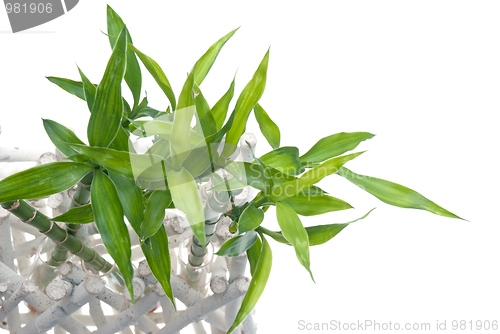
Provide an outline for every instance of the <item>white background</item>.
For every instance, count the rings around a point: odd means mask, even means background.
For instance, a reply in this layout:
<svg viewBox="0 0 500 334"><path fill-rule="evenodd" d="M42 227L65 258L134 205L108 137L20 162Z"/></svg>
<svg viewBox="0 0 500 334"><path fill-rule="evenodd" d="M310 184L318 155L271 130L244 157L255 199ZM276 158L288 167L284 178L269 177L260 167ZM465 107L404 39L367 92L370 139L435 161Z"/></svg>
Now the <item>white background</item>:
<svg viewBox="0 0 500 334"><path fill-rule="evenodd" d="M256 317L261 333L304 333L298 327L298 321L315 322L370 320L403 323L447 321L449 330L453 320L500 320L500 228L498 214L499 194L498 123L500 80L500 3L496 1L273 1L128 1L110 0L109 4L119 13L127 24L136 46L161 64L177 95L189 69L214 41L236 27L242 27L226 45L201 88L212 106L226 90L238 68L236 91L237 95L251 77L267 49L271 46L267 88L260 103L281 128L282 145L297 146L303 154L320 138L341 131L368 131L378 135L358 148L368 151L347 166L354 171L404 184L469 221L456 220L421 211L390 207L336 175L319 184L333 195L351 203L355 209L302 219L305 225L347 222L361 216L373 207L378 207L369 217L348 227L329 243L311 249L311 267L317 283L313 283L298 262L292 249L270 240L273 251L273 267L268 284L258 304ZM106 30L106 1L82 0L72 11L60 18L24 33L12 34L5 13L0 10L0 121L3 132L0 138L0 146L51 145L42 127L41 118L53 119L75 130L83 140L89 115L85 102L64 92L43 77L48 76L68 77L79 81L76 62L93 82L99 82L110 54L108 40L99 30ZM167 100L148 74L143 72L145 87L152 107L166 108ZM258 153L262 154L271 149L260 134L253 115L249 119L248 131L259 133ZM277 229L273 210L269 210L264 225Z"/></svg>

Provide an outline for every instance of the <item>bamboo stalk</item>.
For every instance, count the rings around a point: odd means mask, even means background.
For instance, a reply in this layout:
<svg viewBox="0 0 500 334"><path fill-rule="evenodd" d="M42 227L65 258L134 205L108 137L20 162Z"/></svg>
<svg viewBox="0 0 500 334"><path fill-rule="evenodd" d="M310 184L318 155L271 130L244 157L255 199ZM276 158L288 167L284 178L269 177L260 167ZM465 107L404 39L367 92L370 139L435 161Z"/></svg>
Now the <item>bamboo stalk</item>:
<svg viewBox="0 0 500 334"><path fill-rule="evenodd" d="M28 304L39 312L43 312L49 308L54 304L45 294L38 290L26 295L25 300ZM14 271L7 267L4 263L0 262L0 282L10 282L8 286L8 292L13 293L18 286L21 285L24 280ZM89 333L89 332L83 324L70 316L59 323L60 326L70 333L74 334Z"/></svg>
<svg viewBox="0 0 500 334"><path fill-rule="evenodd" d="M244 276L246 266L247 262L247 258L246 254L239 256L230 258L229 275L229 284L240 278ZM242 300L241 298L237 298L228 304L225 310L225 314L226 324L228 327L232 325L236 317L237 313L241 306ZM241 326L239 326L232 332L236 334L241 334Z"/></svg>
<svg viewBox="0 0 500 334"><path fill-rule="evenodd" d="M106 287L97 297L98 300L107 304L117 311L120 312L124 311L131 303L121 294L117 293ZM61 275L75 285L80 284L88 275L82 270L70 262L67 262L61 265L60 271ZM137 321L137 327L145 332L149 332L147 328L152 328L156 325L148 318L146 314L141 314ZM158 283L149 270L149 273L154 280L153 284ZM164 298L170 303L167 297ZM147 284L151 284L149 280Z"/></svg>
<svg viewBox="0 0 500 334"><path fill-rule="evenodd" d="M178 311L175 317L164 327L157 333L162 334L173 334L189 325L189 324L203 320L206 316L208 314L227 304L235 299L243 296L247 291L250 280L244 277L232 282L225 293L213 295L202 300L182 311Z"/></svg>
<svg viewBox="0 0 500 334"><path fill-rule="evenodd" d="M88 203L90 199L90 191L89 189L94 173L92 172L85 175L79 183L78 182L77 188L72 198L71 197L72 201L70 205L70 209L79 206L84 205ZM68 249L56 247L52 254L48 264L54 266L58 266L66 260L68 255ZM70 236L76 236L77 233L81 226L80 224L66 224L67 230Z"/></svg>
<svg viewBox="0 0 500 334"><path fill-rule="evenodd" d="M0 147L0 161L5 162L28 162L37 161L44 153L48 152L46 148L32 147L27 148L9 147Z"/></svg>
<svg viewBox="0 0 500 334"><path fill-rule="evenodd" d="M214 294L221 293L226 291L228 285L228 281L226 277L227 270L227 266L225 258L221 256L217 256L215 260L211 264L211 269L212 275L210 283L210 288Z"/></svg>
<svg viewBox="0 0 500 334"><path fill-rule="evenodd" d="M222 330L217 327L213 325L210 325L211 330L211 334L226 334L226 331Z"/></svg>
<svg viewBox="0 0 500 334"><path fill-rule="evenodd" d="M193 289L184 279L176 275L171 275L171 284L174 297L183 303L188 308L200 301L203 297L198 290ZM206 314L204 321L219 328L227 330L230 327L226 327L225 323L224 316L219 310ZM139 273L146 283L151 284L157 284L157 281L147 265L146 261L142 261L139 267ZM160 301L161 302L172 304L167 297L163 297ZM164 323L169 323L176 314L172 314ZM173 334L178 334L178 332L174 332Z"/></svg>
<svg viewBox="0 0 500 334"><path fill-rule="evenodd" d="M26 234L16 228L12 228L12 221L11 223L11 230L14 247L14 257L16 258L18 266L17 267L19 272L21 276L26 277L29 273L31 265L31 257L36 254L40 242L46 237L40 234L31 241L27 241ZM20 220L16 217L14 217L16 221Z"/></svg>
<svg viewBox="0 0 500 334"><path fill-rule="evenodd" d="M42 241L45 237L44 235L40 235L35 238L35 239L28 241L27 242L25 238L24 241L25 242L21 242L22 239L18 239L20 242L14 245L14 256L17 260L19 264L20 258L28 258L36 254L38 247ZM12 234L14 235L14 230L12 230ZM13 237L13 239L17 239L14 236ZM21 275L23 276L22 272Z"/></svg>
<svg viewBox="0 0 500 334"><path fill-rule="evenodd" d="M14 292L9 299L5 300L2 305L0 309L0 323L8 314L15 309L20 302L25 299L28 294L33 292L37 290L37 286L33 282L28 280L23 282Z"/></svg>
<svg viewBox="0 0 500 334"><path fill-rule="evenodd" d="M199 322L193 322L192 325L193 329L195 333L196 334L207 334L207 333L201 321Z"/></svg>
<svg viewBox="0 0 500 334"><path fill-rule="evenodd" d="M62 280L58 278L54 278L48 285L46 289L46 295L51 299L55 301L58 301L62 299L68 294L70 293L72 289L72 285L68 282Z"/></svg>
<svg viewBox="0 0 500 334"><path fill-rule="evenodd" d="M63 247L92 265L97 270L101 270L105 272L111 270L113 266L104 259L92 249L87 247L79 240L57 225L46 216L27 204L24 200L4 202L2 206L21 219L25 223L35 227L52 240L59 246Z"/></svg>
<svg viewBox="0 0 500 334"><path fill-rule="evenodd" d="M250 312L244 320L242 324L242 330L244 333L245 334L256 334L257 332L257 326L253 318L253 313L255 310L255 309Z"/></svg>
<svg viewBox="0 0 500 334"><path fill-rule="evenodd" d="M18 334L25 334L42 333L52 328L62 320L74 312L94 298L105 288L105 282L100 278L89 276L75 289L71 295L55 304L18 332Z"/></svg>
<svg viewBox="0 0 500 334"><path fill-rule="evenodd" d="M8 290L8 285L5 283L0 283L0 298L1 298L5 295Z"/></svg>
<svg viewBox="0 0 500 334"><path fill-rule="evenodd" d="M118 332L136 322L139 318L153 309L164 294L163 289L159 283L152 289L142 298L131 307L124 311L119 314L114 320L103 326L93 333L97 334L110 334ZM159 329L155 326L157 331Z"/></svg>
<svg viewBox="0 0 500 334"><path fill-rule="evenodd" d="M99 299L95 298L96 299L92 299L89 303L89 312L92 319L97 328L99 328L107 324L107 321L105 316L101 305L101 301Z"/></svg>
<svg viewBox="0 0 500 334"><path fill-rule="evenodd" d="M106 287L97 297L100 300L104 302L110 306L114 309L118 311L122 311L126 307L127 301L125 297L121 294L117 293ZM67 262L62 264L60 268L60 273L65 279L69 280L72 284L77 285L81 284L85 279L88 275L81 269L75 266L72 262Z"/></svg>
<svg viewBox="0 0 500 334"><path fill-rule="evenodd" d="M0 261L7 265L10 269L15 270L14 259L14 252L12 242L10 223L12 216L8 214L6 217L0 219ZM16 303L13 308L7 313L7 321L9 325L9 329L11 333L16 333L21 327L21 321L20 314ZM11 299L13 295L8 294L7 292L6 297Z"/></svg>

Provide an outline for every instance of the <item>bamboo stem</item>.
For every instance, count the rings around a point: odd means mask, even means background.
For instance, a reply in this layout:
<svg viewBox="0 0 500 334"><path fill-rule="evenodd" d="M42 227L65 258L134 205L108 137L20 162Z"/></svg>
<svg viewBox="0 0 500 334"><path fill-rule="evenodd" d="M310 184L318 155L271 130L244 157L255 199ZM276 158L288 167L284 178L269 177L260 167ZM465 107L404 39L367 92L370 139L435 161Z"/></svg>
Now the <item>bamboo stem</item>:
<svg viewBox="0 0 500 334"><path fill-rule="evenodd" d="M92 319L97 328L99 328L107 324L107 321L105 316L101 305L101 301L99 299L95 298L96 299L92 299L89 303L89 312Z"/></svg>
<svg viewBox="0 0 500 334"><path fill-rule="evenodd" d="M12 242L10 222L13 216L9 215L4 218L0 218L0 261L7 265L10 269L15 270L14 259L14 252ZM21 327L21 321L20 314L16 303L13 308L6 314L8 318L7 320L11 333L16 333ZM7 292L6 297L11 299L13 295L8 294Z"/></svg>
<svg viewBox="0 0 500 334"><path fill-rule="evenodd" d="M114 309L118 311L122 311L126 307L127 301L125 297L121 294L117 293L106 287L97 297L100 300L104 302L110 306ZM70 281L74 285L78 285L82 283L88 275L81 269L75 266L72 262L67 262L60 266L60 274L66 279Z"/></svg>
<svg viewBox="0 0 500 334"><path fill-rule="evenodd" d="M213 325L210 325L211 330L211 334L226 334L226 331L222 330L217 327Z"/></svg>
<svg viewBox="0 0 500 334"><path fill-rule="evenodd" d="M253 318L253 313L255 309L250 312L244 320L242 324L242 331L246 334L256 334L257 332L257 326Z"/></svg>
<svg viewBox="0 0 500 334"><path fill-rule="evenodd" d="M94 173L90 172L78 183L77 188L72 198L72 201L70 205L70 209L79 206L87 204L90 198L90 191L89 189ZM48 264L52 266L58 266L66 260L68 253L68 249L60 248L56 248L52 254ZM66 224L68 233L72 236L76 236L76 234L81 227L81 224Z"/></svg>
<svg viewBox="0 0 500 334"><path fill-rule="evenodd" d="M131 303L121 294L117 293L106 287L97 297L97 299L109 305L115 310L119 312L124 311ZM80 284L88 275L82 270L70 262L66 262L60 267L60 274L75 285ZM137 320L137 327L146 332L149 332L148 328L152 328L156 325L146 316L147 312L144 314L140 314L140 316ZM149 270L149 274L154 280L153 284L158 283ZM170 303L167 297L164 298ZM105 318L100 320L105 322ZM103 326L107 324L107 322L102 324ZM147 283L153 282L148 280ZM152 308L154 308L154 304Z"/></svg>
<svg viewBox="0 0 500 334"><path fill-rule="evenodd" d="M129 326L134 323L143 315L147 313L153 309L164 294L163 290L159 282L154 288L150 290L147 294L131 307L126 310L122 312L111 322L103 326L93 333L97 334L110 334L118 332ZM157 331L159 329L155 326Z"/></svg>
<svg viewBox="0 0 500 334"><path fill-rule="evenodd" d="M196 334L207 334L207 333L201 321L199 322L193 322L192 325L193 329L195 333Z"/></svg>
<svg viewBox="0 0 500 334"><path fill-rule="evenodd" d="M0 298L1 298L5 295L8 290L8 285L5 283L0 283Z"/></svg>
<svg viewBox="0 0 500 334"><path fill-rule="evenodd" d="M57 278L54 278L48 285L46 289L46 295L51 299L55 301L58 301L62 299L68 294L70 293L72 289L72 285L70 283Z"/></svg>
<svg viewBox="0 0 500 334"><path fill-rule="evenodd" d="M28 280L23 282L14 292L9 299L4 301L0 310L0 321L3 321L8 314L15 309L20 302L26 298L27 294L37 290L37 286L33 282Z"/></svg>
<svg viewBox="0 0 500 334"><path fill-rule="evenodd" d="M25 301L39 312L43 312L52 306L53 302L45 294L38 290L37 290L25 296ZM7 291L13 293L18 286L24 281L16 272L7 267L4 263L0 262L0 282L10 282ZM89 332L82 323L70 316L59 323L60 326L70 333L89 333Z"/></svg>
<svg viewBox="0 0 500 334"><path fill-rule="evenodd" d="M101 270L106 272L112 269L112 265L105 260L92 249L87 247L79 240L57 225L46 216L27 204L24 200L1 203L4 208L9 210L27 224L35 227L52 240L59 246L63 247L92 265L97 270Z"/></svg>
<svg viewBox="0 0 500 334"><path fill-rule="evenodd" d="M217 256L216 260L212 262L211 267L212 276L210 282L210 288L214 294L222 293L226 291L228 285L228 281L226 277L227 270L227 266L225 258L221 256Z"/></svg>
<svg viewBox="0 0 500 334"><path fill-rule="evenodd" d="M229 260L231 261L229 268L229 282L230 284L236 280L240 279L244 275L247 262L247 258L246 254L240 255L242 256L233 257ZM241 306L242 300L241 298L237 298L230 303L229 303L225 309L225 314L226 324L228 327L232 325L236 317L237 313ZM241 326L238 326L233 333L237 334L241 334Z"/></svg>
<svg viewBox="0 0 500 334"><path fill-rule="evenodd" d="M105 282L100 278L89 276L75 289L71 295L55 304L18 332L18 334L23 334L42 333L52 328L69 315L73 313L98 295L105 287Z"/></svg>
<svg viewBox="0 0 500 334"><path fill-rule="evenodd" d="M245 294L248 288L250 279L242 277L230 284L226 292L222 294L213 295L202 300L182 311L178 311L175 317L164 327L157 333L161 334L173 334L192 323L200 321L204 319L206 315L214 311Z"/></svg>
<svg viewBox="0 0 500 334"><path fill-rule="evenodd" d="M203 298L199 291L194 289L182 278L173 274L171 277L171 284L174 297L180 301L189 308L199 302ZM228 329L225 324L224 315L219 311L217 310L206 314L204 321L221 329ZM139 270L144 275L140 276L149 284L157 284L157 280L151 272L145 260L139 265ZM168 322L166 319L165 323L169 323L177 314L173 314L172 316L168 317ZM171 304L169 299L167 297L163 297L161 301ZM175 332L171 334L179 334Z"/></svg>
<svg viewBox="0 0 500 334"><path fill-rule="evenodd" d="M27 148L9 147L0 147L0 161L5 162L28 162L37 161L44 153L48 152L46 148L32 147Z"/></svg>

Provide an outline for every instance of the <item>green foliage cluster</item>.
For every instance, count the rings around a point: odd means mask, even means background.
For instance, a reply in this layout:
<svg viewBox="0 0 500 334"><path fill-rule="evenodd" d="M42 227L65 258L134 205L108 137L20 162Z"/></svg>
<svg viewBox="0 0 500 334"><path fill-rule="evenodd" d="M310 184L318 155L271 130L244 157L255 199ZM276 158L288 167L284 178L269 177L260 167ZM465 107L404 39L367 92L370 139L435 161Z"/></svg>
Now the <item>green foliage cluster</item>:
<svg viewBox="0 0 500 334"><path fill-rule="evenodd" d="M310 150L301 155L296 147L280 147L280 129L258 102L264 93L270 52L266 52L255 73L238 97L232 111L228 113L234 95L235 81L231 82L229 88L214 106L210 107L200 88L222 48L238 29L233 30L213 44L191 69L179 95L175 93L160 65L136 47L123 21L114 10L108 7L107 16L108 36L112 51L105 71L98 85L92 83L79 68L80 81L48 76L50 81L86 102L90 113L87 131L88 146L66 127L52 120L42 120L45 130L56 147L67 157L67 161L38 166L0 180L0 202L8 203L15 200L39 198L66 190L87 175L91 179L89 204L76 207L52 220L73 224L83 224L95 222L107 249L117 265L130 292L133 274L129 234L125 218L140 238L142 249L152 271L172 301L173 297L170 282L171 267L166 230L162 223L166 208L178 208L186 214L196 237L205 245L204 215L196 184L211 179L214 193L230 200L242 187L250 186L260 191L256 198L240 206L232 205L231 210L220 209L235 222L232 227L238 235L225 242L217 253L221 256L237 256L246 252L250 263L252 281L230 332L243 321L256 304L266 285L272 266L272 252L266 236L294 248L298 261L311 275L309 247L326 243L350 223L304 227L299 216L311 216L352 208L351 204L332 196L316 185L324 177L334 174L342 176L386 203L397 207L421 209L446 217L459 218L413 190L389 181L359 175L345 168L345 164L364 152L345 154L374 135L366 132L339 133L320 139ZM232 160L252 109L263 135L274 150L250 162L238 162ZM142 75L140 63L154 79L171 103L162 110L149 107L147 97L142 97ZM145 154L136 154L130 141L131 133L152 138L154 143ZM276 215L281 231L270 231L261 225L265 219L265 212L269 206L276 206ZM132 93L133 101L127 101L122 95L123 79ZM224 180L218 175L221 170L232 176ZM197 124L190 126L194 116Z"/></svg>

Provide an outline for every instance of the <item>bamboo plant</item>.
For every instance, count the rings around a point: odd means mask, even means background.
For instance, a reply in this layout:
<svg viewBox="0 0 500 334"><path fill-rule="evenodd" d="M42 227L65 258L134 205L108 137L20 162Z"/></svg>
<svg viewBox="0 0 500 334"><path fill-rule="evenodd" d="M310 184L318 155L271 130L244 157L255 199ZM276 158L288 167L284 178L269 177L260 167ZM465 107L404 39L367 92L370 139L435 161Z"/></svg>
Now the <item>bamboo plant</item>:
<svg viewBox="0 0 500 334"><path fill-rule="evenodd" d="M258 101L264 93L270 52L266 52L253 76L234 103L235 81L231 82L227 90L214 106L210 106L202 93L202 84L222 48L238 29L233 30L213 44L190 70L180 94L176 95L160 65L136 47L122 19L108 5L107 14L107 34L112 52L101 80L96 85L78 68L80 79L76 81L57 77L47 77L51 82L86 102L89 112L86 143L65 126L48 119L43 119L43 126L53 143L67 159L27 169L0 181L0 202L2 206L44 233L58 245L53 252L50 264L55 266L64 262L69 251L101 270L108 271L112 266L74 235L80 225L94 222L132 297L133 271L128 223L141 240L141 247L148 264L169 298L174 302L170 283L171 267L167 233L163 223L166 209L177 208L186 214L193 232L190 262L193 267L200 265L211 235L221 215L231 218L231 231L235 234L218 249L217 255L231 257L247 253L252 279L235 320L228 333L232 332L254 308L266 285L272 267L272 254L268 238L293 247L298 260L311 276L309 247L326 243L350 223L304 227L299 216L311 216L352 208L351 204L332 196L316 185L321 179L334 174L345 178L386 203L398 207L419 209L450 218L460 218L410 188L389 181L357 174L343 166L364 152L347 153L374 136L368 132L338 133L321 139L308 151L302 154L294 146L280 147L280 130ZM235 160L240 149L251 151L251 147L239 147L240 139L245 132L247 120L252 111L264 136L273 150L248 162ZM57 217L48 217L32 208L23 200L40 198L63 191L77 184L77 190L71 210ZM143 97L142 72L144 68L154 79L168 99L169 105L157 109L149 106L147 97ZM281 231L272 231L262 226L269 206L276 206L276 215ZM208 202L212 215L206 215L199 194L199 184L210 181L211 187ZM257 195L238 207L234 202L234 198L245 186L259 190ZM136 135L151 139L151 145L144 154L136 153L130 139ZM123 79L132 94L133 101L127 101L122 95ZM59 227L54 221L67 223L64 229ZM197 125L192 126L193 117Z"/></svg>

